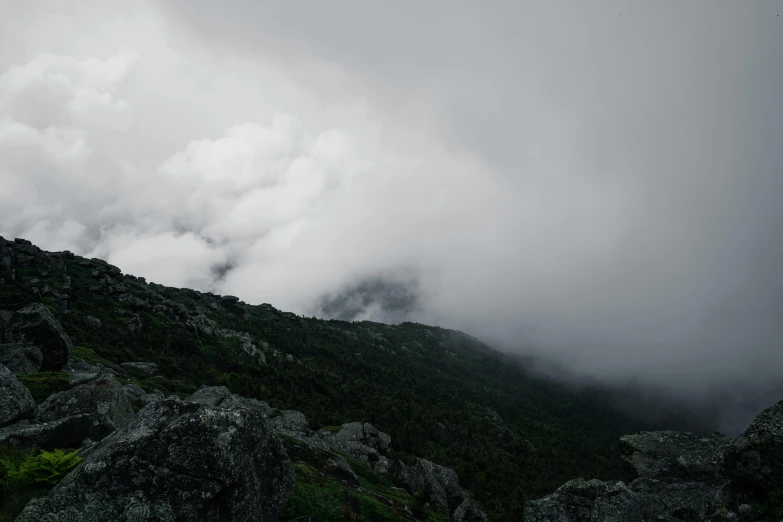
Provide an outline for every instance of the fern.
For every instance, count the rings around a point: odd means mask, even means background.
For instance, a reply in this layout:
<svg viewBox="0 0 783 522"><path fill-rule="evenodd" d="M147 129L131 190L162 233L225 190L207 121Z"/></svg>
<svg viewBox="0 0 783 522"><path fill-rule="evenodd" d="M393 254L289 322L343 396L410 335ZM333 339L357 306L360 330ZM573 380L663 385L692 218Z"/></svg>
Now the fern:
<svg viewBox="0 0 783 522"><path fill-rule="evenodd" d="M2 480L3 484L6 488L13 489L27 486L46 485L55 485L72 469L83 460L75 451L57 449L51 452L43 450L35 454L30 454L20 463L7 459L0 460L0 464L6 469Z"/></svg>

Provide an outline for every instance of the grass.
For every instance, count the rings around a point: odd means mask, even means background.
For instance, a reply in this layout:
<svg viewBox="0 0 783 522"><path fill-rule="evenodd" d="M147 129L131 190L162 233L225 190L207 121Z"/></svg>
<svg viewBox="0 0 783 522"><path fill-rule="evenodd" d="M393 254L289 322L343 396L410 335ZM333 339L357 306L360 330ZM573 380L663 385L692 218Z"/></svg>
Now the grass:
<svg viewBox="0 0 783 522"><path fill-rule="evenodd" d="M39 404L51 395L68 389L68 374L64 372L40 372L23 375L17 375L17 379L29 389L34 400Z"/></svg>

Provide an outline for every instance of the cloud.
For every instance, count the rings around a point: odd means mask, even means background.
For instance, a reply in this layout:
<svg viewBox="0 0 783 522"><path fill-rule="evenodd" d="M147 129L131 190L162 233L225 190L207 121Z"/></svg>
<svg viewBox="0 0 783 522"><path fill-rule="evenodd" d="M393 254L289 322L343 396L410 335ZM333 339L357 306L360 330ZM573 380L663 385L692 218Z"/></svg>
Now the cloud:
<svg viewBox="0 0 783 522"><path fill-rule="evenodd" d="M408 319L462 329L506 350L552 358L567 371L619 385L653 389L713 412L716 400L728 408L724 425L735 429L781 395L777 383L781 341L783 242L775 232L781 221L783 107L777 102L783 83L776 52L783 44L771 4L695 2L689 4L594 2L588 6L539 3L401 2L391 6L339 0L326 7L308 0L278 4L189 2L87 2L71 6L32 1L5 10L0 29L0 234L27 237L44 247L106 257L126 271L166 284L213 290L300 313L396 321Z"/></svg>

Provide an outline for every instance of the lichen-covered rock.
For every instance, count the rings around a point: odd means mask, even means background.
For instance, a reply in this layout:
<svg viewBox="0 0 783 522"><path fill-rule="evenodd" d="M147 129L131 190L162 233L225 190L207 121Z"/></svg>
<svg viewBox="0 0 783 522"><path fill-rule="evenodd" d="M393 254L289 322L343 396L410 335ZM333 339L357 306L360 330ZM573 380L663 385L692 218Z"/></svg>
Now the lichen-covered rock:
<svg viewBox="0 0 783 522"><path fill-rule="evenodd" d="M132 521L155 520L180 522L213 521L256 522L277 521L293 487L293 472L284 447L262 415L247 409L222 409L169 398L142 409L132 422L108 437L88 453L86 459L45 496L31 501L17 518L18 522L37 522L43 520L71 520Z"/></svg>
<svg viewBox="0 0 783 522"><path fill-rule="evenodd" d="M23 374L34 373L40 371L43 357L41 351L38 347L27 344L11 343L9 344L0 344L0 363L16 374Z"/></svg>
<svg viewBox="0 0 783 522"><path fill-rule="evenodd" d="M524 521L529 522L619 522L656 520L647 515L643 501L638 494L630 490L625 483L595 480L585 481L582 477L568 482L552 494L544 498L527 502L524 512ZM670 518L661 518L661 520L673 520Z"/></svg>
<svg viewBox="0 0 783 522"><path fill-rule="evenodd" d="M59 370L68 363L72 347L71 341L49 309L43 303L34 303L12 314L5 325L3 342L10 343L31 344L39 348L42 354L41 371Z"/></svg>
<svg viewBox="0 0 783 522"><path fill-rule="evenodd" d="M271 423L276 430L289 434L296 433L304 433L308 434L311 432L309 423L304 415L300 412L293 410L285 410L280 412L280 415L271 419Z"/></svg>
<svg viewBox="0 0 783 522"><path fill-rule="evenodd" d="M0 364L0 428L4 427L26 418L32 418L35 410L35 403L30 392L16 377L9 369Z"/></svg>
<svg viewBox="0 0 783 522"><path fill-rule="evenodd" d="M381 432L369 423L353 422L344 424L338 432L333 435L334 440L359 442L378 451L383 454L389 450L391 443L391 438L388 434ZM327 436L330 434L322 434Z"/></svg>
<svg viewBox="0 0 783 522"><path fill-rule="evenodd" d="M266 402L260 401L255 399L242 397L231 393L225 386L204 386L187 398L186 401L216 407L232 409L233 408L244 408L256 411L267 417L272 414L272 410Z"/></svg>
<svg viewBox="0 0 783 522"><path fill-rule="evenodd" d="M631 466L639 477L649 479L664 479L670 482L675 480L688 481L714 480L718 477L722 453L730 442L728 438L720 434L714 434L708 437L703 437L695 434L670 431L659 431L657 432L642 432L621 437L619 443L622 459Z"/></svg>
<svg viewBox="0 0 783 522"><path fill-rule="evenodd" d="M448 520L463 522L486 522L487 518L460 486L456 472L451 469L420 458L414 458L407 464L396 460L392 468L393 477L412 495L421 496L435 508Z"/></svg>
<svg viewBox="0 0 783 522"><path fill-rule="evenodd" d="M134 413L131 405L125 393L122 385L109 375L103 375L97 379L87 382L69 390L54 394L37 407L37 418L43 422L47 422L79 414L90 414L92 426L88 436L94 440L100 440L130 422Z"/></svg>
<svg viewBox="0 0 783 522"><path fill-rule="evenodd" d="M92 423L90 414L81 414L45 423L24 421L0 429L0 445L10 445L22 449L36 448L50 450L58 448L78 448L88 436Z"/></svg>
<svg viewBox="0 0 783 522"><path fill-rule="evenodd" d="M783 400L765 410L754 419L748 428L725 452L722 463L724 472L728 477L760 487L767 491L783 487Z"/></svg>

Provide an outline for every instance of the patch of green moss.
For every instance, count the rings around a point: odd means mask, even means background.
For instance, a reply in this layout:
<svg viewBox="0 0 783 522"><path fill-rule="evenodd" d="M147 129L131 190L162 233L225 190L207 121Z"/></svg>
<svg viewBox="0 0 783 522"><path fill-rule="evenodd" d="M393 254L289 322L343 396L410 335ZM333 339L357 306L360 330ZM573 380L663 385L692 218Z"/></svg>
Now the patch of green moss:
<svg viewBox="0 0 783 522"><path fill-rule="evenodd" d="M34 400L39 404L51 395L68 389L68 374L64 372L40 372L23 375L18 375L18 379L29 389Z"/></svg>
<svg viewBox="0 0 783 522"><path fill-rule="evenodd" d="M104 359L97 355L92 349L82 346L74 346L71 351L71 357L81 359L88 363L92 364L103 363Z"/></svg>

